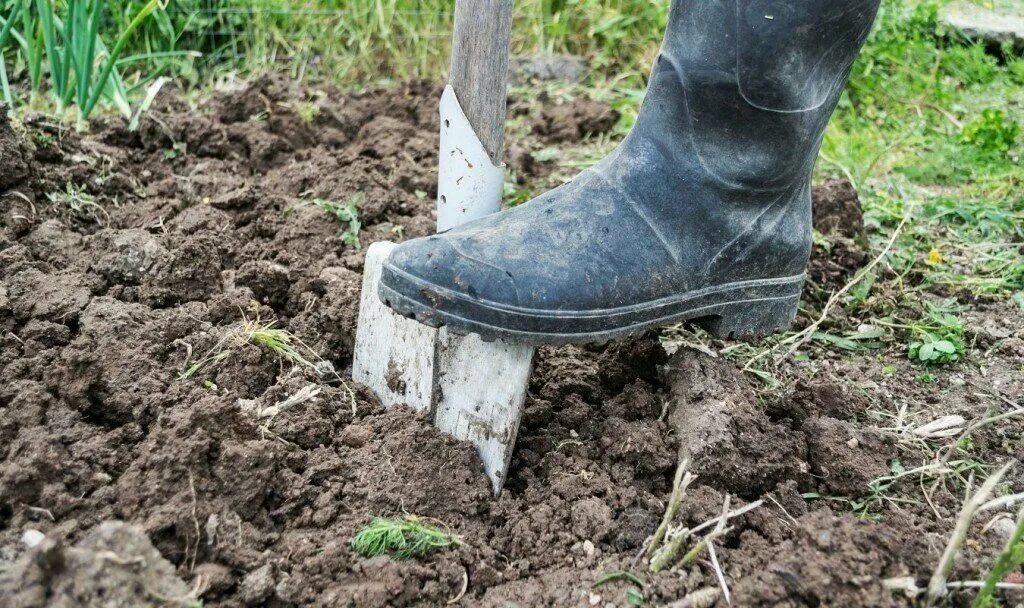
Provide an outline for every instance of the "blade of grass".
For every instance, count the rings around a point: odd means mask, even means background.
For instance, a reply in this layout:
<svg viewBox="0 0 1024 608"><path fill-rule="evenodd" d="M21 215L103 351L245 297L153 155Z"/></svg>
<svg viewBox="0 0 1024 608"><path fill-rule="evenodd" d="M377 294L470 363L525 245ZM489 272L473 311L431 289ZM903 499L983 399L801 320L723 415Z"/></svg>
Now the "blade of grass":
<svg viewBox="0 0 1024 608"><path fill-rule="evenodd" d="M100 0L93 0L92 9L89 18L89 30L86 47L81 62L81 70L77 76L80 80L77 103L81 109L87 101L89 88L91 84L99 35L99 25L102 18L102 4Z"/></svg>
<svg viewBox="0 0 1024 608"><path fill-rule="evenodd" d="M87 118L91 113L104 89L116 64L117 60L131 36L147 17L151 13L159 6L159 0L150 0L136 15L135 17L121 33L103 65L93 93L86 105L81 110L83 118Z"/></svg>
<svg viewBox="0 0 1024 608"><path fill-rule="evenodd" d="M27 61L30 78L31 93L33 97L39 93L41 84L42 62L42 48L36 20L33 18L31 8L32 0L22 0L21 12L22 18L22 28L23 36L16 36L22 45Z"/></svg>
<svg viewBox="0 0 1024 608"><path fill-rule="evenodd" d="M48 0L36 0L36 5L39 17L39 25L49 65L54 96L59 100L63 98L65 87L61 77L63 73L61 55L58 51L56 37L56 26L54 20L54 5Z"/></svg>
<svg viewBox="0 0 1024 608"><path fill-rule="evenodd" d="M1018 514L1016 526L1004 549L997 558L988 577L985 581L971 608L989 608L996 606L995 593L998 586L1006 575L1014 568L1024 563L1024 507Z"/></svg>
<svg viewBox="0 0 1024 608"><path fill-rule="evenodd" d="M17 18L20 10L20 5L15 3L9 16L0 31L0 88L2 91L4 98L10 109L14 107L14 100L12 92L10 88L6 68L6 61L2 54L3 47L4 48L13 28L13 25Z"/></svg>

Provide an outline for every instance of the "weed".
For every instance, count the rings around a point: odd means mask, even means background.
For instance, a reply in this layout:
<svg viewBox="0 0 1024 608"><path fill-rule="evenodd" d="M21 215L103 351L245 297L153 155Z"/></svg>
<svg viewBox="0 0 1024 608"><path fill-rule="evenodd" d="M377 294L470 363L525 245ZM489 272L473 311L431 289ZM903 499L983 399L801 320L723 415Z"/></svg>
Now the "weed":
<svg viewBox="0 0 1024 608"><path fill-rule="evenodd" d="M365 197L365 193L359 192L350 197L347 203L342 204L326 199L314 199L312 203L329 214L338 221L347 225L341 236L343 242L348 246L358 250L362 247L358 237L361 227L358 210Z"/></svg>
<svg viewBox="0 0 1024 608"><path fill-rule="evenodd" d="M65 119L72 104L77 108L77 125L82 128L102 96L108 99L129 119L132 113L127 99L128 90L117 66L126 62L153 58L153 53L122 59L122 54L133 34L160 5L158 0L148 0L123 26L112 46L106 46L100 34L100 27L106 17L104 10L107 3L103 0L66 0L64 13L57 12L62 3L45 0L13 0L4 19L4 31L0 31L0 48L8 35L14 40L27 68L31 97L37 99L43 89L44 74L59 117ZM0 78L5 99L12 108L19 102L9 86L5 65L0 67Z"/></svg>
<svg viewBox="0 0 1024 608"><path fill-rule="evenodd" d="M281 363L287 362L293 365L310 369L318 373L322 373L324 366L319 363L319 357L298 338L286 330L274 327L275 321L264 322L260 319L258 305L254 304L250 307L253 312L252 319L243 312L241 324L226 333L210 350L206 355L187 367L177 375L177 380L186 380L196 375L200 370L214 367L232 356L236 348L246 344L252 344L266 349L277 356ZM309 354L304 355L300 347Z"/></svg>
<svg viewBox="0 0 1024 608"><path fill-rule="evenodd" d="M109 215L103 207L97 203L94 197L86 192L84 188L69 181L65 186L65 190L48 193L47 198L50 203L64 208L73 217L80 219L90 220L102 225L109 219Z"/></svg>
<svg viewBox="0 0 1024 608"><path fill-rule="evenodd" d="M39 131L34 131L31 135L31 140L36 147L46 149L53 145L56 139L50 134Z"/></svg>
<svg viewBox="0 0 1024 608"><path fill-rule="evenodd" d="M362 529L353 537L351 544L354 550L363 557L375 557L389 553L400 559L419 558L439 550L461 545L460 540L452 534L436 527L425 524L421 519L414 516L407 516L401 519L374 517L370 524Z"/></svg>
<svg viewBox="0 0 1024 608"><path fill-rule="evenodd" d="M308 126L313 124L320 112L320 107L314 103L306 101L298 103L295 108L295 112L302 122Z"/></svg>
<svg viewBox="0 0 1024 608"><path fill-rule="evenodd" d="M246 319L243 324L242 337L249 342L267 349L279 357L282 361L286 361L296 365L316 370L317 366L301 354L294 344L300 341L292 334L286 330L273 327L274 321L263 323L258 316L253 320Z"/></svg>
<svg viewBox="0 0 1024 608"><path fill-rule="evenodd" d="M515 181L509 180L505 180L503 187L503 198L504 204L508 207L514 207L529 201L534 197L533 191L528 188L520 187Z"/></svg>
<svg viewBox="0 0 1024 608"><path fill-rule="evenodd" d="M911 360L931 366L949 364L960 360L965 352L963 324L958 317L948 312L948 301L945 307L925 302L924 307L924 314L921 319L908 326L915 338L908 346L908 356Z"/></svg>
<svg viewBox="0 0 1024 608"><path fill-rule="evenodd" d="M625 592L626 603L630 606L640 606L644 604L646 598L643 593L643 589L646 584L644 580L633 573L628 571L619 570L610 572L601 576L593 583L592 587L596 588L608 583L615 581L626 581L634 585L627 588Z"/></svg>
<svg viewBox="0 0 1024 608"><path fill-rule="evenodd" d="M1014 121L1008 118L1003 110L994 108L984 109L979 118L965 125L961 131L960 142L973 146L989 154L998 155L1003 155L1009 152L1014 145L1020 132L1020 126Z"/></svg>

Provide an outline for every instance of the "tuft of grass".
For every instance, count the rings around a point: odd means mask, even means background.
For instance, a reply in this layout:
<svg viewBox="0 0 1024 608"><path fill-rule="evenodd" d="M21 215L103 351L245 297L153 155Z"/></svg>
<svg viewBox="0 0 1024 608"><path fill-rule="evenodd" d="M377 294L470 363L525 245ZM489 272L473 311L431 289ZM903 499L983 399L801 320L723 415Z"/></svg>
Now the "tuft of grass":
<svg viewBox="0 0 1024 608"><path fill-rule="evenodd" d="M358 210L365 198L365 193L359 192L349 198L348 202L344 204L321 198L314 199L312 203L330 215L336 220L346 226L341 236L342 240L346 245L355 249L361 249L361 244L359 240L359 234L361 227Z"/></svg>
<svg viewBox="0 0 1024 608"><path fill-rule="evenodd" d="M966 144L974 146L989 154L996 155L1005 155L1013 148L1020 132L1020 127L1017 122L1007 117L1006 113L1001 109L993 108L988 108L982 111L980 117L965 125L961 131L960 142Z"/></svg>
<svg viewBox="0 0 1024 608"><path fill-rule="evenodd" d="M202 369L213 367L232 356L235 349L245 344L252 344L266 349L275 354L282 363L286 362L321 373L323 368L311 359L320 360L318 356L302 343L300 339L287 330L274 327L275 321L266 322L261 320L258 311L258 304L251 307L254 312L252 319L243 313L241 325L230 331L221 338L207 354L178 374L177 380L186 380L193 377ZM300 347L310 354L304 355Z"/></svg>
<svg viewBox="0 0 1024 608"><path fill-rule="evenodd" d="M320 107L314 103L309 101L298 103L295 107L296 114L305 125L312 125L320 113Z"/></svg>
<svg viewBox="0 0 1024 608"><path fill-rule="evenodd" d="M462 542L454 535L436 527L425 524L421 519L414 516L407 516L401 519L374 517L369 525L358 532L351 541L352 548L363 557L375 557L386 554L391 554L400 559L419 558L439 550L459 546Z"/></svg>

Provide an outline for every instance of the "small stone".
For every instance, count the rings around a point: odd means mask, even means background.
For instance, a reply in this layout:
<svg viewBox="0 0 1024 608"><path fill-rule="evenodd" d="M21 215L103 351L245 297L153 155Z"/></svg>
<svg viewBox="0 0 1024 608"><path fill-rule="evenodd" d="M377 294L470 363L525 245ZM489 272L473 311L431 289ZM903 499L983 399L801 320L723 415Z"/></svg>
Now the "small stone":
<svg viewBox="0 0 1024 608"><path fill-rule="evenodd" d="M23 532L21 539L24 544L29 548L33 548L40 544L45 538L45 534L44 534L38 530L32 529L28 529Z"/></svg>
<svg viewBox="0 0 1024 608"><path fill-rule="evenodd" d="M602 599L600 595L591 592L589 595L589 603L591 606L595 606L601 603Z"/></svg>
<svg viewBox="0 0 1024 608"><path fill-rule="evenodd" d="M582 544L582 549L585 555L589 557L593 556L595 552L595 548L594 543L589 540L585 540Z"/></svg>
<svg viewBox="0 0 1024 608"><path fill-rule="evenodd" d="M852 438L847 441L847 446L853 449L857 448L859 444L859 442L857 438Z"/></svg>
<svg viewBox="0 0 1024 608"><path fill-rule="evenodd" d="M1016 526L1014 520L1007 518L1001 518L994 521L989 531L993 534L996 535L1000 542L1004 544L1009 541L1015 531Z"/></svg>
<svg viewBox="0 0 1024 608"><path fill-rule="evenodd" d="M240 598L245 605L251 606L262 605L273 594L276 583L274 578L272 565L268 563L261 567L247 574L242 580L239 585L238 592Z"/></svg>

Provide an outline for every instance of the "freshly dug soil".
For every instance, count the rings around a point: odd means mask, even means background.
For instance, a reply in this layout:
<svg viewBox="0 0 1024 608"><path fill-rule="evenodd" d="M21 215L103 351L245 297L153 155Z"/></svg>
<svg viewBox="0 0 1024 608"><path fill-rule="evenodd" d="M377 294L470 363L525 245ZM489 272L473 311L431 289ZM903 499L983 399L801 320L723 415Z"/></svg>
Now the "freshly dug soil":
<svg viewBox="0 0 1024 608"><path fill-rule="evenodd" d="M933 445L901 441L877 412L908 411L917 423L950 413L973 419L1003 402L992 395L1021 397L1024 321L1018 308L994 305L971 320L978 358L930 386L913 380L918 371L902 358L817 356L784 369L784 389L761 394L735 363L682 347L670 357L655 333L595 347L542 348L538 352L506 492L493 499L476 453L403 408L385 410L366 391L348 384L365 246L376 240L418 237L433 231L438 87L418 83L355 95L306 90L276 76L191 106L173 94L162 95L134 133L118 122L98 123L84 138L38 119L20 126L0 121L0 597L0 606L154 605L271 606L623 606L640 588L623 577L595 586L602 575L629 568L664 514L679 457L688 457L696 479L684 497L677 523L693 527L719 515L727 494L733 508L760 499L765 504L734 520L715 546L736 606L902 606L913 602L882 579L910 576L923 586L934 567L962 501L962 489L952 483L937 485L926 503L914 478L878 499L860 520L849 503L872 495L868 485L902 460L908 469L932 455ZM363 559L349 546L352 537L373 515L438 519L462 539L460 547L417 560ZM652 576L639 564L648 606L717 595L716 572L705 554L686 567ZM963 580L981 577L1004 541L1005 526L978 524L952 576ZM988 463L1020 455L1022 427L1012 419L974 435L974 457ZM269 322L298 336L302 361L287 360L244 337ZM607 107L563 133L558 112L539 118L543 138L572 141L615 121ZM359 204L361 250L316 200ZM833 184L841 196L835 229L856 248L864 225L850 226L849 193ZM1006 490L1024 492L1022 477L1015 471ZM837 200L827 189L816 191L816 204Z"/></svg>

